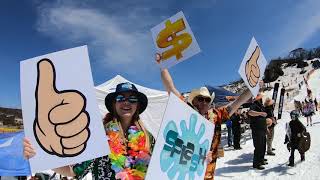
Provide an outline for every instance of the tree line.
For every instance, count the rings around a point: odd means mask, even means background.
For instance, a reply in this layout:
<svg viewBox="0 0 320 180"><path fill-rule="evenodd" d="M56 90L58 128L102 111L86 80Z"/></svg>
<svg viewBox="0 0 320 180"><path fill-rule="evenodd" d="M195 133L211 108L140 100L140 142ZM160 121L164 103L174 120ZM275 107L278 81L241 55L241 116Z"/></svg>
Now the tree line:
<svg viewBox="0 0 320 180"><path fill-rule="evenodd" d="M311 60L315 58L320 58L320 47L316 48L308 49L298 48L296 49L291 51L286 57L279 57L275 59L272 59L266 68L264 75L264 82L267 83L273 82L277 80L280 75L281 77L284 73L282 69L288 67L292 67L297 65L297 68L301 68L300 74L304 74L305 72L304 67L308 66L308 63L302 60ZM318 59L317 61L312 61L311 63L315 64L319 64L319 63Z"/></svg>

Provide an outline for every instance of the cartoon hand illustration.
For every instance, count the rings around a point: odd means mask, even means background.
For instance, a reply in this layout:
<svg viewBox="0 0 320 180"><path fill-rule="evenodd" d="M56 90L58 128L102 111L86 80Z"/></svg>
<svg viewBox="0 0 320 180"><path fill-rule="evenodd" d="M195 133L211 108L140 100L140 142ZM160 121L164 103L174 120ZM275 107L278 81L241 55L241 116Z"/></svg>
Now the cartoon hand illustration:
<svg viewBox="0 0 320 180"><path fill-rule="evenodd" d="M260 69L257 61L258 61L260 54L260 50L259 46L256 46L256 47L250 58L247 61L245 67L245 73L250 86L253 87L255 87L257 84L259 80L260 76Z"/></svg>
<svg viewBox="0 0 320 180"><path fill-rule="evenodd" d="M180 129L181 133L178 133L179 131L175 121L170 121L166 126L163 132L163 137L166 142L160 154L160 165L161 171L167 174L168 179L173 179L184 180L188 175L191 180L195 179L196 175L201 176L205 171L205 163L208 155L209 149L209 140L203 137L206 131L205 124L201 123L200 127L195 128L199 122L197 114L191 114L189 123L188 127L185 120L180 121ZM176 178L178 173L178 178Z"/></svg>
<svg viewBox="0 0 320 180"><path fill-rule="evenodd" d="M35 95L36 99L36 104L35 119L33 127L36 140L43 150L50 154L59 156L60 157L70 157L77 156L85 150L87 142L90 136L90 131L88 127L89 126L90 118L89 114L85 111L86 103L86 99L83 94L75 90L70 90L58 91L56 88L56 77L54 65L49 59L43 59L38 62L37 67L38 75Z"/></svg>

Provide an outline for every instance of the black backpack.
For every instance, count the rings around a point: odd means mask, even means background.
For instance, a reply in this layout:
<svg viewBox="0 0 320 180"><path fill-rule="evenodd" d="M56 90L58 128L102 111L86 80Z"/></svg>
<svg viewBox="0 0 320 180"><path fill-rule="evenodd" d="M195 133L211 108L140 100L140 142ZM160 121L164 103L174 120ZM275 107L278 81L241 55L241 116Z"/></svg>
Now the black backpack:
<svg viewBox="0 0 320 180"><path fill-rule="evenodd" d="M305 130L302 134L302 136L300 138L298 145L298 150L300 153L304 153L310 149L311 142L310 133L306 131Z"/></svg>

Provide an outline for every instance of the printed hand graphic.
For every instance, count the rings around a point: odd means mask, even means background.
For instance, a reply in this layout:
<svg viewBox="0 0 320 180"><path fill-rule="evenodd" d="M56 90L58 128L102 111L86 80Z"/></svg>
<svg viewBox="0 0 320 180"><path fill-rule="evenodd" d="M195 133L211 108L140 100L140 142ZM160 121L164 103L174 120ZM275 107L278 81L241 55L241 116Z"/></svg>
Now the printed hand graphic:
<svg viewBox="0 0 320 180"><path fill-rule="evenodd" d="M257 61L258 61L260 54L260 50L259 46L256 46L256 47L250 58L247 61L245 67L245 73L250 86L252 87L252 88L256 86L259 80L260 76L260 69Z"/></svg>
<svg viewBox="0 0 320 180"><path fill-rule="evenodd" d="M35 94L36 98L36 104L35 119L33 127L36 140L43 150L50 154L59 156L60 157L70 157L77 156L85 150L87 142L90 136L90 131L88 127L89 126L90 118L89 114L85 111L86 103L86 99L83 94L75 90L71 90L57 91L55 82L56 78L54 64L48 59L43 59L38 62L37 67L38 74L36 90Z"/></svg>

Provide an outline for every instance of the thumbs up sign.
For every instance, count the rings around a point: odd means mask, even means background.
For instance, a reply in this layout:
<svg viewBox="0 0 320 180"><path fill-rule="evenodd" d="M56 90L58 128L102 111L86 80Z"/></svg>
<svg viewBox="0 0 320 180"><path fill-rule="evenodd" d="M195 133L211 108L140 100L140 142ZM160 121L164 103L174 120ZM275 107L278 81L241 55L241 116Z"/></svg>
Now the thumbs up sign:
<svg viewBox="0 0 320 180"><path fill-rule="evenodd" d="M37 73L38 75L35 95L36 99L36 103L35 120L33 126L35 137L38 143L43 150L50 154L59 156L60 157L70 157L77 156L85 150L87 142L90 136L89 124L90 118L89 114L85 111L86 103L86 98L82 93L76 90L66 90L60 91L56 89L56 79L55 68L52 62L48 59L42 59L37 64Z"/></svg>
<svg viewBox="0 0 320 180"><path fill-rule="evenodd" d="M247 61L245 67L245 73L249 84L252 88L256 86L259 80L260 76L260 69L257 61L258 61L260 54L260 50L259 46L256 46L256 47L250 58Z"/></svg>

